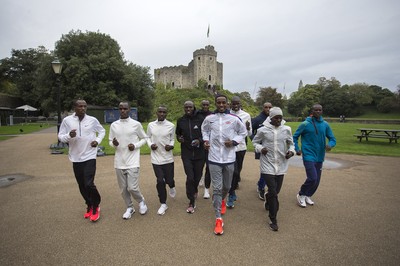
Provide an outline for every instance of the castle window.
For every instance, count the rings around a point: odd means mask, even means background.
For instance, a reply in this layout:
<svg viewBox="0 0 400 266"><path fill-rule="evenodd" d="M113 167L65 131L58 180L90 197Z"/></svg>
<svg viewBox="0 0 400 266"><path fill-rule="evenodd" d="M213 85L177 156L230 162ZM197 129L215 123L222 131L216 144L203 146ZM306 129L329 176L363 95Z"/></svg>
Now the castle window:
<svg viewBox="0 0 400 266"><path fill-rule="evenodd" d="M198 60L200 60L200 57L198 57Z"/></svg>
<svg viewBox="0 0 400 266"><path fill-rule="evenodd" d="M172 82L172 87L174 87L174 82Z"/></svg>
<svg viewBox="0 0 400 266"><path fill-rule="evenodd" d="M211 75L209 75L209 81L211 81Z"/></svg>
<svg viewBox="0 0 400 266"><path fill-rule="evenodd" d="M212 57L210 57L211 62L212 61Z"/></svg>

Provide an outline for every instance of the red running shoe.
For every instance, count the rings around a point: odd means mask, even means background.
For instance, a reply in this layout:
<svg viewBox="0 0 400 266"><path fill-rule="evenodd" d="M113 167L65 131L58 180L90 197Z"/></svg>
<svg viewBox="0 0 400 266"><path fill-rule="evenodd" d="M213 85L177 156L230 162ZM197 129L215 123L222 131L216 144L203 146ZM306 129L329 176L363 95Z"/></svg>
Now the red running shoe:
<svg viewBox="0 0 400 266"><path fill-rule="evenodd" d="M95 222L100 218L100 207L98 207L92 210L92 215L90 217L90 221Z"/></svg>
<svg viewBox="0 0 400 266"><path fill-rule="evenodd" d="M85 220L86 219L90 218L90 217L92 214L92 207L89 207L88 205L86 213L84 215Z"/></svg>
<svg viewBox="0 0 400 266"><path fill-rule="evenodd" d="M225 214L226 210L226 205L225 200L222 200L221 209L221 214Z"/></svg>
<svg viewBox="0 0 400 266"><path fill-rule="evenodd" d="M223 224L224 226L222 218L217 218L216 221L215 230L214 228L214 233L217 235L222 235L223 233Z"/></svg>

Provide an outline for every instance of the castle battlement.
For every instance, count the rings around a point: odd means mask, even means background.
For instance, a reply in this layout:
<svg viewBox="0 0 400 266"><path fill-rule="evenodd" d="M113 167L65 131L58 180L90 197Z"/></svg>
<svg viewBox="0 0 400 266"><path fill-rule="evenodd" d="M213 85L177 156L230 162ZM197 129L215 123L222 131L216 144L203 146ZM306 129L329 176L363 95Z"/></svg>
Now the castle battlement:
<svg viewBox="0 0 400 266"><path fill-rule="evenodd" d="M193 57L199 56L206 55L217 57L217 53L214 48L214 46L209 45L204 48L199 49L193 52Z"/></svg>

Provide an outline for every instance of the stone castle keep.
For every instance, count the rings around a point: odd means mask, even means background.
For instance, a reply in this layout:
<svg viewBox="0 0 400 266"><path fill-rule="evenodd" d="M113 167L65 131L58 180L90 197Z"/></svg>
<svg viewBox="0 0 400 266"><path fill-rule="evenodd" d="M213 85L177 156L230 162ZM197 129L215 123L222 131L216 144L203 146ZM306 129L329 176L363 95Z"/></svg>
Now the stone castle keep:
<svg viewBox="0 0 400 266"><path fill-rule="evenodd" d="M217 61L217 53L212 45L207 45L206 47L197 50L193 52L193 58L187 67L182 65L176 66L159 68L154 70L155 84L162 84L166 87L181 88L191 88L196 87L201 79L207 82L208 88L212 88L215 85L223 86L223 64Z"/></svg>

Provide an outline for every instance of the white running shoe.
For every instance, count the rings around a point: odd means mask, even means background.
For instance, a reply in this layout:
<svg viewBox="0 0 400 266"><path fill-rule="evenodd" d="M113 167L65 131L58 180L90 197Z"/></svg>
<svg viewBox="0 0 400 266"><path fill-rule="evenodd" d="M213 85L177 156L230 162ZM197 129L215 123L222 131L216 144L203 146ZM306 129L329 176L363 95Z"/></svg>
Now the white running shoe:
<svg viewBox="0 0 400 266"><path fill-rule="evenodd" d="M204 190L204 194L203 198L205 199L209 199L210 197L209 189L205 188Z"/></svg>
<svg viewBox="0 0 400 266"><path fill-rule="evenodd" d="M136 211L132 208L131 207L127 208L126 212L123 214L122 218L126 220L131 218L132 214Z"/></svg>
<svg viewBox="0 0 400 266"><path fill-rule="evenodd" d="M165 204L161 204L161 205L157 212L158 215L164 215L166 211L168 208L169 207Z"/></svg>
<svg viewBox="0 0 400 266"><path fill-rule="evenodd" d="M175 198L176 194L176 190L174 186L172 189L171 187L169 191L169 195L171 198Z"/></svg>
<svg viewBox="0 0 400 266"><path fill-rule="evenodd" d="M145 204L144 200L140 202L139 205L139 213L142 215L146 214L146 213L148 209L147 205Z"/></svg>
<svg viewBox="0 0 400 266"><path fill-rule="evenodd" d="M297 194L297 200L300 207L305 208L306 206L306 201L305 203L306 196Z"/></svg>
<svg viewBox="0 0 400 266"><path fill-rule="evenodd" d="M314 205L314 203L312 199L311 198L311 197L306 196L305 199L306 204L310 205Z"/></svg>

